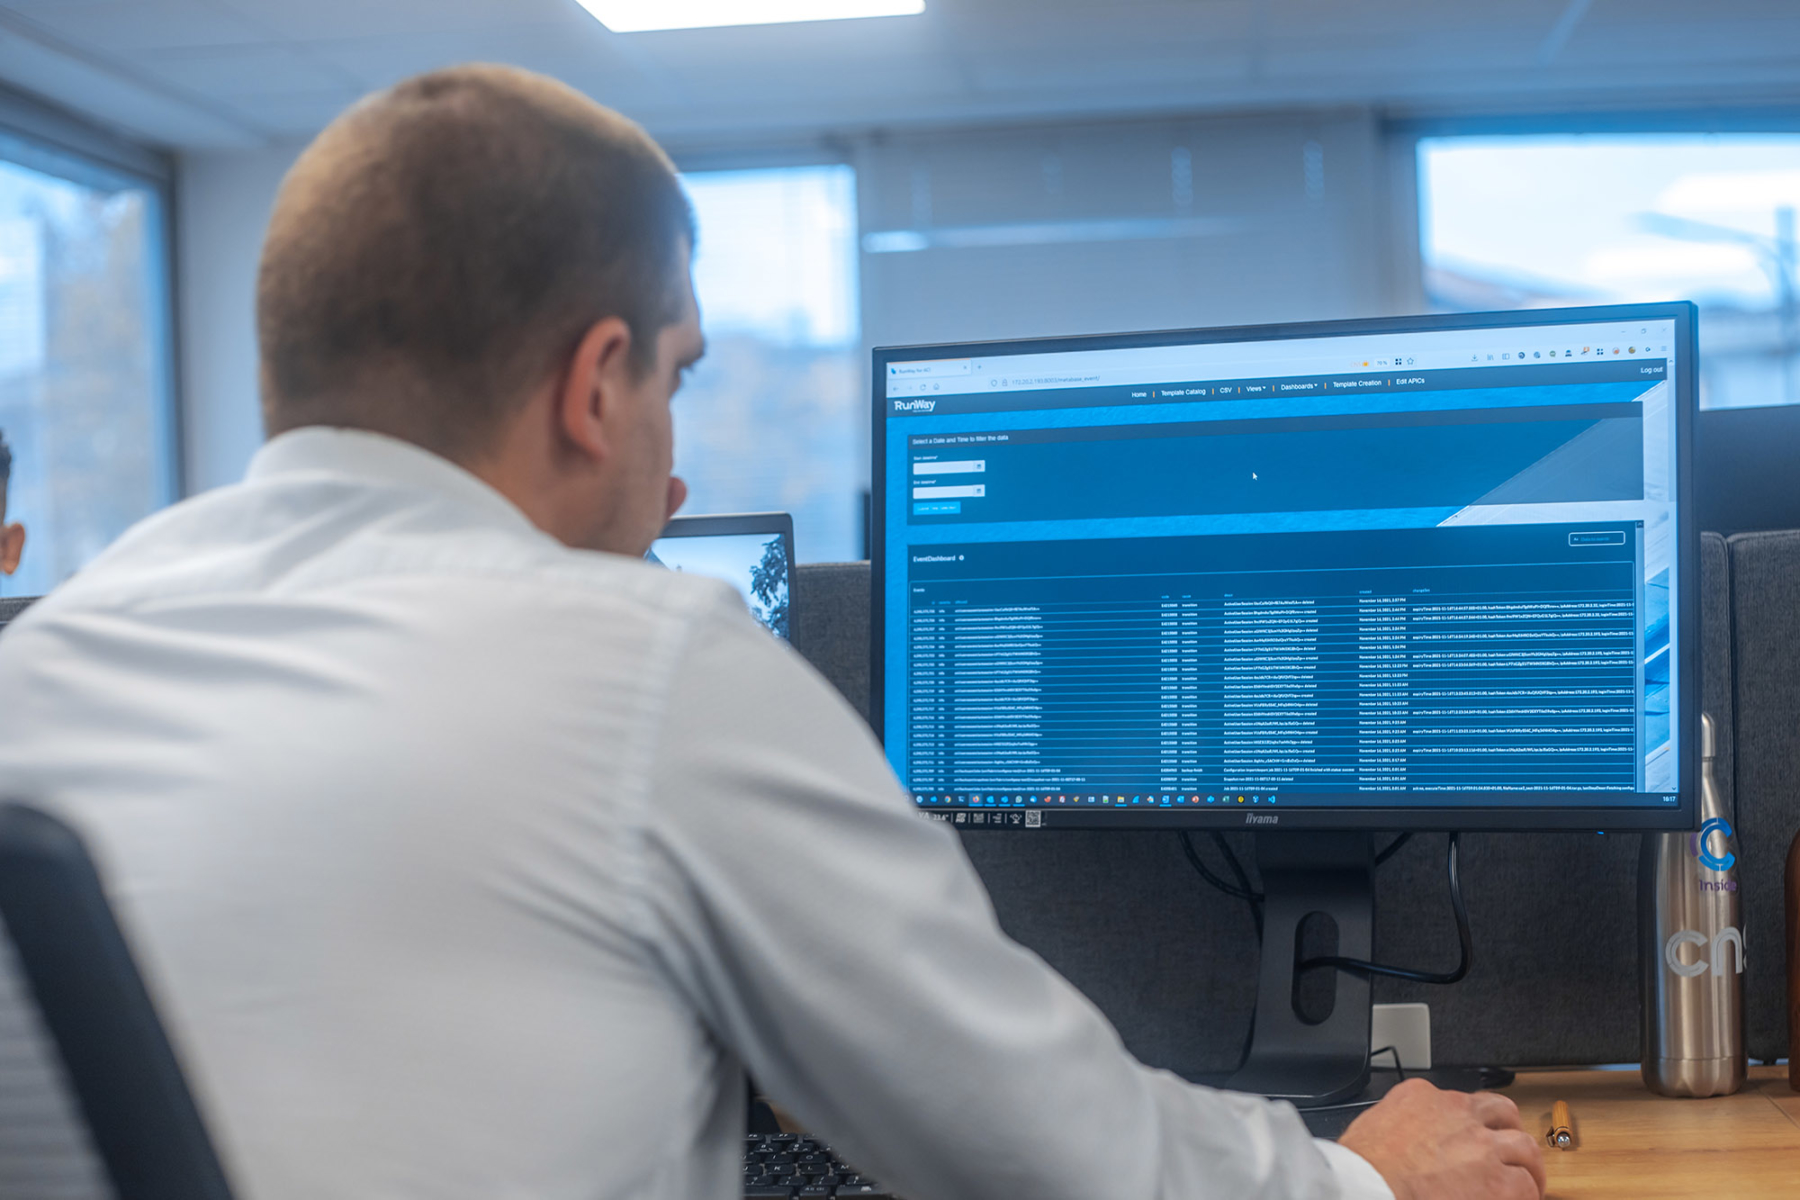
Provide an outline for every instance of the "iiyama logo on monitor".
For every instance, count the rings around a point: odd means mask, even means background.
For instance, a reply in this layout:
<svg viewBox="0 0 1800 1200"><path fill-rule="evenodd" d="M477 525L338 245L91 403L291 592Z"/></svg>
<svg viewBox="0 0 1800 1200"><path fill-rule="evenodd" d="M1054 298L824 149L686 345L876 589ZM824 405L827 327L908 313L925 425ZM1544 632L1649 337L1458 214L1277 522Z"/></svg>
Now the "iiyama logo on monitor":
<svg viewBox="0 0 1800 1200"><path fill-rule="evenodd" d="M1279 822L1279 815L1267 814L1247 813L1246 818L1246 825L1273 825Z"/></svg>

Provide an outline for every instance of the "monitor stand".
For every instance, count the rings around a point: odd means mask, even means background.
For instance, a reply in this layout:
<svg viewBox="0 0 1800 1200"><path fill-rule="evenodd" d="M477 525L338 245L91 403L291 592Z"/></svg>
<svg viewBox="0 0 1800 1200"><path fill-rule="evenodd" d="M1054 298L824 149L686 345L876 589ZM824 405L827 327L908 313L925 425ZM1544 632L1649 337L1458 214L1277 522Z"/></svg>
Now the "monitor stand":
<svg viewBox="0 0 1800 1200"><path fill-rule="evenodd" d="M1301 1107L1329 1105L1362 1095L1370 1082L1371 985L1368 978L1326 968L1300 974L1295 968L1303 956L1300 940L1302 922L1317 912L1336 922L1338 956L1367 960L1372 953L1374 856L1372 835L1365 833L1294 833L1258 833L1255 850L1264 893L1261 959L1252 1039L1244 1061L1224 1087L1290 1101ZM1310 1021L1300 1012L1301 979L1315 975L1335 976L1335 994L1324 1020Z"/></svg>

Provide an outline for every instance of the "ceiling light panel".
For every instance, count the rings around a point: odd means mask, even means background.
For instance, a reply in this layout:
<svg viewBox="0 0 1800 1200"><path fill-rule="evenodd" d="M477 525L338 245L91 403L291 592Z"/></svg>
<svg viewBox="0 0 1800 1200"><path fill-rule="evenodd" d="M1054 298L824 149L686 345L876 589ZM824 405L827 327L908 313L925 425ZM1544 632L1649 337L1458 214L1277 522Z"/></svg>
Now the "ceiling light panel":
<svg viewBox="0 0 1800 1200"><path fill-rule="evenodd" d="M577 0L609 30L622 33L646 31L916 15L924 10L924 0Z"/></svg>

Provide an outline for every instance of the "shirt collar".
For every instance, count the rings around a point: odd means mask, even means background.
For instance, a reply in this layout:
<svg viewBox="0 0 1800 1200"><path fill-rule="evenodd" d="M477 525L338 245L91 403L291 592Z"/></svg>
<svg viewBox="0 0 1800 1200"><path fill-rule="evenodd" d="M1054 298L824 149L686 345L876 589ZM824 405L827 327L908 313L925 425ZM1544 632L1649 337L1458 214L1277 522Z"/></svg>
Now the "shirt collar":
<svg viewBox="0 0 1800 1200"><path fill-rule="evenodd" d="M246 482L261 482L292 475L323 475L431 493L478 508L523 530L545 536L511 500L487 483L446 458L404 440L364 430L321 426L309 426L285 432L268 441L253 457L246 472Z"/></svg>

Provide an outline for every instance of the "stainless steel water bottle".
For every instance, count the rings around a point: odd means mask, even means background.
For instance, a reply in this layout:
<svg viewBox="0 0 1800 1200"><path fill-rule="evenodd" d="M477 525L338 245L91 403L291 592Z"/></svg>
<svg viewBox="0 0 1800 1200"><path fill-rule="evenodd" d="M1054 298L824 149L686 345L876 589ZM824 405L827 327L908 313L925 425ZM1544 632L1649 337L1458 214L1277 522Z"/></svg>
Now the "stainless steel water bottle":
<svg viewBox="0 0 1800 1200"><path fill-rule="evenodd" d="M1643 1013L1642 1079L1650 1090L1667 1096L1704 1097L1734 1093L1745 1080L1746 1061L1743 1036L1742 979L1745 963L1734 833L1714 778L1716 739L1711 717L1701 716L1701 770L1700 827L1693 833L1644 834L1640 863L1640 961Z"/></svg>

